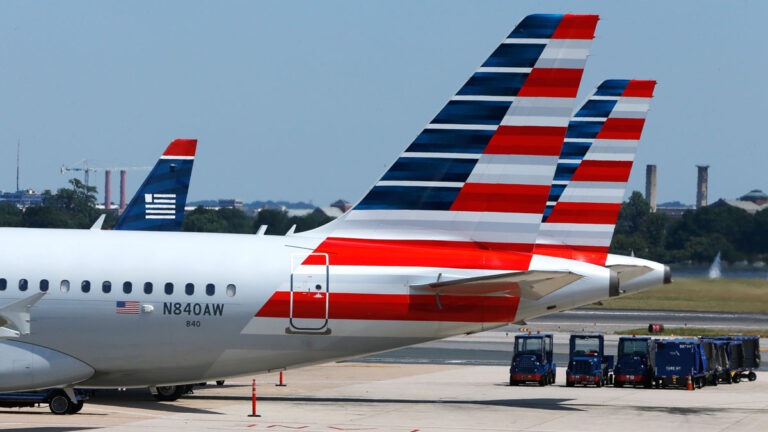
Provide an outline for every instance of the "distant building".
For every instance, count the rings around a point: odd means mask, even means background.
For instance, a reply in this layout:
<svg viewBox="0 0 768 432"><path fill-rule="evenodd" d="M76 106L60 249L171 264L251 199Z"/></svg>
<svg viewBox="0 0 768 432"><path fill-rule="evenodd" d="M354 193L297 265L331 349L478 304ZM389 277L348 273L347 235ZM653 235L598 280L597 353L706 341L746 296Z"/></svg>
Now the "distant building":
<svg viewBox="0 0 768 432"><path fill-rule="evenodd" d="M749 201L761 206L768 203L768 195L761 190L757 189L754 189L739 198L740 201Z"/></svg>
<svg viewBox="0 0 768 432"><path fill-rule="evenodd" d="M684 213L689 210L693 210L696 208L692 205L687 205L678 201L674 201L658 204L656 211L655 212L665 214L672 219L677 219L681 218Z"/></svg>
<svg viewBox="0 0 768 432"><path fill-rule="evenodd" d="M218 202L218 207L221 208L229 208L242 209L243 207L243 201L239 199L219 199Z"/></svg>
<svg viewBox="0 0 768 432"><path fill-rule="evenodd" d="M287 213L289 217L299 217L306 216L316 210L314 209L309 208L303 209L289 209L291 208L283 210Z"/></svg>
<svg viewBox="0 0 768 432"><path fill-rule="evenodd" d="M342 211L342 213L344 213L350 210L352 206L350 203L342 199L339 199L331 204L330 207L335 207Z"/></svg>
<svg viewBox="0 0 768 432"><path fill-rule="evenodd" d="M8 192L0 191L0 202L9 202L14 204L21 209L31 206L39 206L43 204L43 196L31 189L24 190L20 190L15 192Z"/></svg>
<svg viewBox="0 0 768 432"><path fill-rule="evenodd" d="M768 196L762 191L758 189L755 189L742 196L737 200L721 199L711 205L714 207L719 207L730 206L740 208L751 214L754 214L764 209L768 208Z"/></svg>
<svg viewBox="0 0 768 432"><path fill-rule="evenodd" d="M342 210L337 207L333 206L329 206L327 207L319 207L313 210L314 212L319 213L332 218L337 218L344 214Z"/></svg>

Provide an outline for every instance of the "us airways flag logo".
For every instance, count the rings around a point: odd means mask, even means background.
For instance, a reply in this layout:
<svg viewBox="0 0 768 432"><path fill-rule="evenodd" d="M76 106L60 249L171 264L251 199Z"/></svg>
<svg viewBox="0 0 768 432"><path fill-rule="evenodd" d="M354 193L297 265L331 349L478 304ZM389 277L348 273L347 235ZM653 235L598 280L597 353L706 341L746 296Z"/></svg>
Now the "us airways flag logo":
<svg viewBox="0 0 768 432"><path fill-rule="evenodd" d="M175 219L176 194L144 194L145 200L145 219Z"/></svg>
<svg viewBox="0 0 768 432"><path fill-rule="evenodd" d="M140 302L136 301L116 301L116 314L139 314L140 310Z"/></svg>

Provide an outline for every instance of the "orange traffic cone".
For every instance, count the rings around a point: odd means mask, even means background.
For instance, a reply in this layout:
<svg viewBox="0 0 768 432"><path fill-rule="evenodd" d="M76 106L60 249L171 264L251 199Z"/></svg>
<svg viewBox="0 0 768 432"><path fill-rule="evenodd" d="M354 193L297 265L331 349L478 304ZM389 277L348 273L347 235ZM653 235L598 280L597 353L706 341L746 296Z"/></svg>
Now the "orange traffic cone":
<svg viewBox="0 0 768 432"><path fill-rule="evenodd" d="M686 390L694 390L694 388L691 375L689 375L688 378L686 388Z"/></svg>

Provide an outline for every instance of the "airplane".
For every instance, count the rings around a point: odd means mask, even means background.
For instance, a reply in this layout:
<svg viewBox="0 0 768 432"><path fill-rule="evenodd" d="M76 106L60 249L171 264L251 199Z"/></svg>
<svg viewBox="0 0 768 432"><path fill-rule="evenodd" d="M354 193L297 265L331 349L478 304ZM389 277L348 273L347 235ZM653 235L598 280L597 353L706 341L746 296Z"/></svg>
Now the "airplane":
<svg viewBox="0 0 768 432"><path fill-rule="evenodd" d="M654 286L671 283L671 272L668 266L648 260L608 253L623 198L656 83L651 80L624 80L612 79L603 81L579 108L570 121L550 191L534 253L583 261L610 268L618 272L621 288L619 295L632 294Z"/></svg>
<svg viewBox="0 0 768 432"><path fill-rule="evenodd" d="M592 263L534 254L539 228L598 17L594 15L530 15L521 21L376 184L347 214L317 229L288 236L260 236L231 234L0 228L4 246L0 258L0 392L63 386L71 397L74 386L96 388L173 386L284 369L359 356L461 334L477 332L605 299L619 290L618 272Z"/></svg>
<svg viewBox="0 0 768 432"><path fill-rule="evenodd" d="M171 142L118 219L112 230L173 231L180 231L182 225L197 143L197 139L177 139ZM100 229L101 223L96 223L93 228Z"/></svg>

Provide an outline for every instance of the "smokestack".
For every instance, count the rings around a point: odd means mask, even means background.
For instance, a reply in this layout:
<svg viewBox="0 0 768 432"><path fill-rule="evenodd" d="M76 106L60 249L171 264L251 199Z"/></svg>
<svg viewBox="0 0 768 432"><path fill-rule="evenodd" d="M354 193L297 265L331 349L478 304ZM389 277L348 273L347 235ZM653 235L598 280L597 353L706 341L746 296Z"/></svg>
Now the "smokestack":
<svg viewBox="0 0 768 432"><path fill-rule="evenodd" d="M121 214L125 209L126 207L126 170L120 170L120 210Z"/></svg>
<svg viewBox="0 0 768 432"><path fill-rule="evenodd" d="M111 170L105 170L105 199L104 204L105 210L109 210L111 206Z"/></svg>
<svg viewBox="0 0 768 432"><path fill-rule="evenodd" d="M657 209L656 200L657 168L656 165L648 164L646 168L646 181L645 198L649 203L651 208L651 212L656 212Z"/></svg>
<svg viewBox="0 0 768 432"><path fill-rule="evenodd" d="M707 205L708 176L708 165L697 165L698 170L697 189L697 193L695 206L697 209L703 207Z"/></svg>

